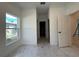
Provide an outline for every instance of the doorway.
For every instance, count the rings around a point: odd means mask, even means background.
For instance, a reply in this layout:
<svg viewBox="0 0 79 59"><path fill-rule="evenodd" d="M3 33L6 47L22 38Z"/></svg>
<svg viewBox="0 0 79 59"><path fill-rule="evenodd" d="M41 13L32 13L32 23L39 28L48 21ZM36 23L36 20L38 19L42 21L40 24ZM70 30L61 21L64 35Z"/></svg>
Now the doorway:
<svg viewBox="0 0 79 59"><path fill-rule="evenodd" d="M46 44L50 43L50 40L49 35L50 37L49 32L49 20L44 20L46 21L40 21L36 22L38 23L37 27L38 25L37 30L38 35L36 36L38 36L37 41L38 44Z"/></svg>
<svg viewBox="0 0 79 59"><path fill-rule="evenodd" d="M42 44L46 43L46 44L50 42L49 33L49 7L45 5L44 5L37 6L37 10L36 8L37 12L37 44L43 43Z"/></svg>
<svg viewBox="0 0 79 59"><path fill-rule="evenodd" d="M40 38L43 38L41 37L45 38L46 36L46 31L45 27L46 29L46 25L45 21L41 21L43 22L40 22L40 27L39 25L40 29Z"/></svg>

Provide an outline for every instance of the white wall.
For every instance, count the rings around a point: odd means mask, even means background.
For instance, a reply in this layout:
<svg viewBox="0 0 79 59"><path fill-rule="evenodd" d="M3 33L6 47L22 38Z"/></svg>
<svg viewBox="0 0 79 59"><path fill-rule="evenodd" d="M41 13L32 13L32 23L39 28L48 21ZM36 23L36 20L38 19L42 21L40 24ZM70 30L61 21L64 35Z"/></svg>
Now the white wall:
<svg viewBox="0 0 79 59"><path fill-rule="evenodd" d="M71 26L70 25L71 23L69 15L79 10L78 6L79 8L79 3L77 2L74 3L68 3L64 5L50 5L49 12L50 26L50 44L53 45L57 45L57 40L58 38L57 33L58 35L57 30L57 20L59 16L60 20L63 16L64 18L63 17L64 21L64 26L63 29L64 27L63 31L64 29L64 34L66 34L62 37L66 39L64 40L69 44L67 45L71 45ZM64 44L63 42L62 45ZM64 14L63 12L64 10ZM67 41L67 39L68 39L68 40Z"/></svg>
<svg viewBox="0 0 79 59"><path fill-rule="evenodd" d="M5 28L6 27L5 24L5 18L6 12L10 13L10 14L18 16L20 19L21 13L21 9L20 9L17 7L16 7L13 5L9 3L0 3L0 20L3 20L4 22L2 26L0 26L1 28ZM8 46L6 46L6 39L5 34L5 30L1 30L0 28L0 56L6 56L7 55L12 51L19 46L20 46L20 39L16 42ZM1 25L1 24L0 23L0 25Z"/></svg>
<svg viewBox="0 0 79 59"><path fill-rule="evenodd" d="M22 40L23 44L28 44L37 45L37 19L36 16L37 18L36 12L36 8L34 7L29 8L31 7L28 8L23 10L22 15Z"/></svg>
<svg viewBox="0 0 79 59"><path fill-rule="evenodd" d="M63 35L61 35L62 37L63 40L64 38L64 42L63 42L60 43L63 45L65 41L67 43L68 43L68 40L66 39L69 39L67 35L69 33L66 31L70 31L67 29L67 24L69 23L65 22L66 20L65 9L64 5L50 5L49 10L49 15L50 29L50 44L53 45L58 45L59 41L58 35L58 31L61 31ZM63 22L62 25L63 23L63 25L59 27L58 26L58 19L60 22L62 18ZM67 32L67 33L66 34L66 32Z"/></svg>

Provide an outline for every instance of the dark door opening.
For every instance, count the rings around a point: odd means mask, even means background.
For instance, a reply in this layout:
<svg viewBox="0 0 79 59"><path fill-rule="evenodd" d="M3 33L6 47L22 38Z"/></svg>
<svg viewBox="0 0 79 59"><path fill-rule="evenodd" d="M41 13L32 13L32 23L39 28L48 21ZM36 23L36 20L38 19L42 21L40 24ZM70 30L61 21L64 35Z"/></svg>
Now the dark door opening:
<svg viewBox="0 0 79 59"><path fill-rule="evenodd" d="M40 39L42 37L46 37L46 24L43 20L43 22L40 22Z"/></svg>
<svg viewBox="0 0 79 59"><path fill-rule="evenodd" d="M38 35L37 40L38 38L37 43L40 44L45 44L50 43L50 33L49 29L50 31L49 26L49 20L47 21L38 21L37 24L38 24L37 31L38 29L37 34L38 34L37 37Z"/></svg>

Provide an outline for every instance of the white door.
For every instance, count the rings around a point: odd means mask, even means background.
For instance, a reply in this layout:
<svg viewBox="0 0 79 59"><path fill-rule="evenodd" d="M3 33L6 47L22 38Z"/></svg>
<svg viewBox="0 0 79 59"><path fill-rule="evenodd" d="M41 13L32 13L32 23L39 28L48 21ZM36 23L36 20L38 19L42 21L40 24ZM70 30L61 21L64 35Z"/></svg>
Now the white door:
<svg viewBox="0 0 79 59"><path fill-rule="evenodd" d="M69 42L68 34L67 36L68 32L67 24L68 24L65 18L61 16L62 17L58 17L58 43L59 47L65 47L69 45L69 44L68 40Z"/></svg>

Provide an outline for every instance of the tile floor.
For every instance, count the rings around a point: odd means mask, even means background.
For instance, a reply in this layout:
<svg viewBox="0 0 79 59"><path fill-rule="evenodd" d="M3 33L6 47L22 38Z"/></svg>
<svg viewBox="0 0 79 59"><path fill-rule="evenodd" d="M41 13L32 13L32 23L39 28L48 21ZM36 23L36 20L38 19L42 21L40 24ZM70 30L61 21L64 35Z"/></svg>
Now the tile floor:
<svg viewBox="0 0 79 59"><path fill-rule="evenodd" d="M79 48L75 46L70 47L60 48L56 46L52 46L48 43L50 42L46 42L48 41L44 38L40 38L42 39L39 41L37 46L33 45L23 45L14 50L12 53L7 56L8 57L79 57Z"/></svg>
<svg viewBox="0 0 79 59"><path fill-rule="evenodd" d="M38 44L37 46L31 45L25 45L21 46L16 49L10 54L6 57L79 57L79 48L75 47L75 46L63 48L59 48L55 46L52 46L48 44Z"/></svg>

